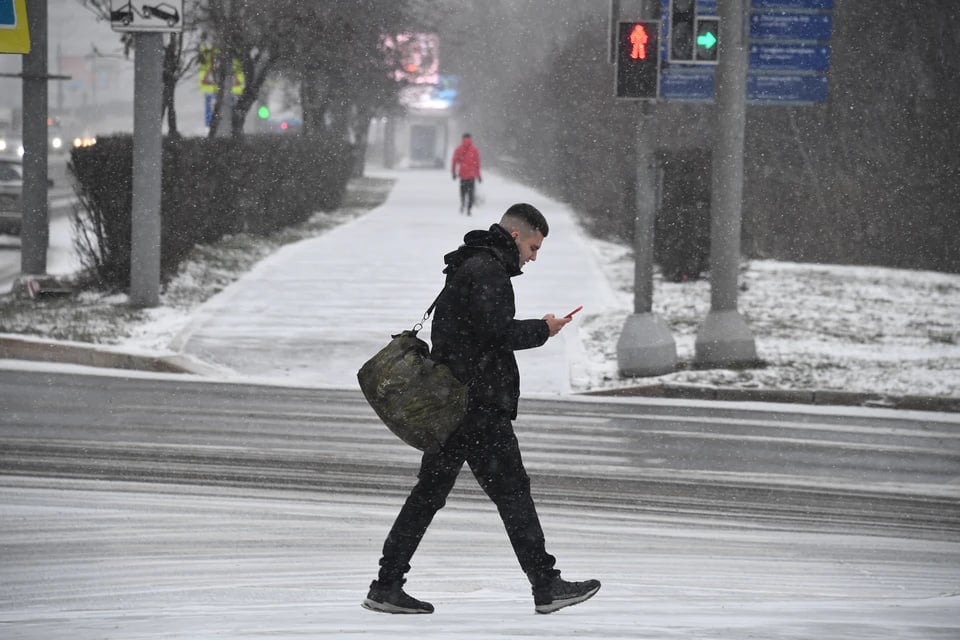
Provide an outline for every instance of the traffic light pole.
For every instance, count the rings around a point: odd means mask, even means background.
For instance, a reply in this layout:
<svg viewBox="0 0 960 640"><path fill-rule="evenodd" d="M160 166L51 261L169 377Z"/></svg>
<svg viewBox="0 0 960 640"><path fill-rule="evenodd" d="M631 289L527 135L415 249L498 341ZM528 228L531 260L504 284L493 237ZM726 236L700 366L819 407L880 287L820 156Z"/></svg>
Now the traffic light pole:
<svg viewBox="0 0 960 640"><path fill-rule="evenodd" d="M656 137L653 103L648 100L639 100L636 145L636 193L634 231L635 280L634 285L634 313L627 317L617 344L618 369L623 376L655 376L673 372L676 367L676 344L666 323L652 311L654 238L657 197L656 161L655 157ZM643 0L640 19L653 19L657 14L656 3L649 0ZM614 24L621 18L612 9L611 18Z"/></svg>
<svg viewBox="0 0 960 640"><path fill-rule="evenodd" d="M711 310L699 328L695 345L695 364L702 366L724 366L753 364L757 361L754 337L737 308L738 277L742 215L743 157L746 108L746 80L748 60L744 5L751 0L724 0L718 3L721 32L715 81L716 95L716 140L712 166L711 201L711 247L710 260Z"/></svg>

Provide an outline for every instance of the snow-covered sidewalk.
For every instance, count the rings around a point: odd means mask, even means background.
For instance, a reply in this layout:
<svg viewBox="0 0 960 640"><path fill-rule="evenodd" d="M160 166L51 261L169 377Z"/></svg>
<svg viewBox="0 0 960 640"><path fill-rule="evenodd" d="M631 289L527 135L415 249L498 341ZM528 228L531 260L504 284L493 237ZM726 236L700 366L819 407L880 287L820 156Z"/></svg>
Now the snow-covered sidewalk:
<svg viewBox="0 0 960 640"><path fill-rule="evenodd" d="M380 174L397 180L387 200L382 206L325 234L280 249L202 307L172 344L175 349L247 376L322 386L354 387L359 366L388 341L390 335L414 326L442 287L443 255L457 247L468 230L489 227L514 202L531 202L545 213L551 228L539 258L525 267L525 274L514 279L519 317L541 317L549 312L561 316L581 304L585 315L607 312L618 301L595 255L567 208L527 188L489 173L480 187L485 199L471 217L459 214L457 188L444 170L390 172ZM577 320L543 347L519 353L523 392L565 393L585 383L585 352ZM421 335L429 339L429 322Z"/></svg>

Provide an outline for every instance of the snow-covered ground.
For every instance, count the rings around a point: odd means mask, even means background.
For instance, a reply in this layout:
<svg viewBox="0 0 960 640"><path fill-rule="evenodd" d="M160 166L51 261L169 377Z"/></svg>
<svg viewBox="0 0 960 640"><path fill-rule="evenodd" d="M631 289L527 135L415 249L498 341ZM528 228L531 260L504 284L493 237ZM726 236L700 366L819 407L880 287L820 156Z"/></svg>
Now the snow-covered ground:
<svg viewBox="0 0 960 640"><path fill-rule="evenodd" d="M535 616L529 591L491 504L454 495L426 535L407 589L437 607L431 616L393 616L365 611L359 605L375 572L379 546L399 507L395 497L338 495L330 492L232 490L82 481L11 480L0 487L1 534L9 546L1 563L17 581L0 586L3 637L7 640L100 640L329 638L466 640L568 638L572 639L841 640L883 639L946 640L960 628L956 543L856 534L809 533L692 521L658 521L641 513L609 513L579 509L540 509L550 543L569 578L600 577L604 587L593 600L549 616ZM47 560L36 555L47 545L55 549ZM30 555L12 556L17 548L29 549Z"/></svg>
<svg viewBox="0 0 960 640"><path fill-rule="evenodd" d="M739 307L755 338L759 357L768 364L765 368L734 370L685 370L656 378L660 381L731 387L783 389L824 389L895 395L960 396L960 275L876 267L806 264L761 260L745 261L740 276ZM618 312L584 321L585 343L592 349L593 383L598 386L621 384L616 372L616 340L632 302L633 261L627 247L595 240L591 241L606 272L620 293ZM668 282L655 278L654 311L668 322L675 338L680 361L692 363L697 328L711 307L708 280L680 283Z"/></svg>

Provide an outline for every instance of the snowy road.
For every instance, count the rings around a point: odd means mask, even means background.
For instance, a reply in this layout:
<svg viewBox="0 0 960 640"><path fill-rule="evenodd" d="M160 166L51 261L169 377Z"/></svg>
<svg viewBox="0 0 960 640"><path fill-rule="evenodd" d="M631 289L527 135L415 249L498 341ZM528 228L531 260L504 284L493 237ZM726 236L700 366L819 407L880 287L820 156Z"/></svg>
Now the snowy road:
<svg viewBox="0 0 960 640"><path fill-rule="evenodd" d="M400 618L364 612L358 605L374 572L380 544L415 474L417 453L397 443L354 392L204 382L169 376L118 377L0 369L0 636L7 638L264 638L309 637L422 638L956 638L960 629L960 416L869 410L834 413L819 409L685 403L525 400L517 426L552 551L570 578L598 577L605 586L592 602L551 616L537 616L496 514L466 473L427 535L410 576L409 590L438 606L434 616Z"/></svg>

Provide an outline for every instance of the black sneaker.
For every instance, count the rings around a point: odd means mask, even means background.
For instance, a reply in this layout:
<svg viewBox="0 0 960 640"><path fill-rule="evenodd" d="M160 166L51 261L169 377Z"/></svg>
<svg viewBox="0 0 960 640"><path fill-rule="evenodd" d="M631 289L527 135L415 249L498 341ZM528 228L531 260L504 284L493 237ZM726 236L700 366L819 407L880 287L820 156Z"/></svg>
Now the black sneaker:
<svg viewBox="0 0 960 640"><path fill-rule="evenodd" d="M590 580L579 582L568 582L555 575L551 581L542 587L534 587L533 591L536 612L542 614L549 614L562 608L584 602L597 593L601 586L600 582L596 580Z"/></svg>
<svg viewBox="0 0 960 640"><path fill-rule="evenodd" d="M361 603L364 608L374 611L395 614L426 614L433 613L434 609L432 604L413 598L403 591L402 586L405 581L400 581L389 584L383 584L375 580L371 583L367 598Z"/></svg>

